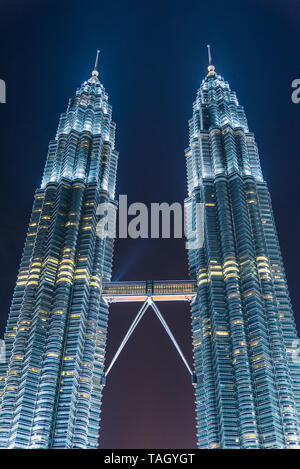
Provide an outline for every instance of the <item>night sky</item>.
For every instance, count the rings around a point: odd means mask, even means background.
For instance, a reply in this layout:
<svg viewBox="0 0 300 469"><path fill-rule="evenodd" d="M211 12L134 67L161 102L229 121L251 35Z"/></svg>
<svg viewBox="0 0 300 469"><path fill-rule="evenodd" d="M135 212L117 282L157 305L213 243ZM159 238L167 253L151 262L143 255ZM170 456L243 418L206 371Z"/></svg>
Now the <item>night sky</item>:
<svg viewBox="0 0 300 469"><path fill-rule="evenodd" d="M299 142L300 106L291 102L291 82L300 76L299 47L300 4L298 0L159 1L33 0L2 0L0 8L0 78L7 82L7 104L0 104L0 171L1 177L0 194L1 214L0 237L0 262L1 338L4 329L23 247L35 189L40 185L49 139L55 136L60 113L65 111L68 100L83 81L89 78L97 48L101 49L100 62L100 75L113 107L113 120L117 123L116 148L120 153L117 188L117 194L128 194L128 202L182 202L186 194L186 179L184 150L188 145L188 122L198 87L207 70L207 55L206 44L211 43L215 70L227 79L246 111L250 129L256 136L265 177L269 185L296 318L300 330L299 248L300 226L298 213L299 197ZM101 448L194 448L196 444L193 388L188 374L168 337L150 308L108 377L103 400ZM113 278L117 280L188 279L187 253L183 240L116 240ZM184 303L161 303L161 310L191 363L191 331L189 306ZM111 359L140 305L121 305L111 306L107 352L107 362Z"/></svg>

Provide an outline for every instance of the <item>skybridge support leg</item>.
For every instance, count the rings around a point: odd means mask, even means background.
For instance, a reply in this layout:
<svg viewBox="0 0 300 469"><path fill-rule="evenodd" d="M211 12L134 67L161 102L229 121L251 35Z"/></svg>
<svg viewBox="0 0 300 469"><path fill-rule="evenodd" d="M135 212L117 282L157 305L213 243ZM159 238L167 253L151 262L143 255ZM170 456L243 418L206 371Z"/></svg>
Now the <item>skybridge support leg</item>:
<svg viewBox="0 0 300 469"><path fill-rule="evenodd" d="M149 305L149 300L147 297L147 299L143 304L131 325L126 334L118 349L109 366L102 378L101 383L104 387L106 381L106 377L109 373L111 369L121 352L137 325L142 318Z"/></svg>
<svg viewBox="0 0 300 469"><path fill-rule="evenodd" d="M192 371L180 347L177 342L168 325L164 319L155 302L151 299L149 301L150 304L166 331L173 343L178 352L186 367L192 377L193 385L196 381L196 376Z"/></svg>

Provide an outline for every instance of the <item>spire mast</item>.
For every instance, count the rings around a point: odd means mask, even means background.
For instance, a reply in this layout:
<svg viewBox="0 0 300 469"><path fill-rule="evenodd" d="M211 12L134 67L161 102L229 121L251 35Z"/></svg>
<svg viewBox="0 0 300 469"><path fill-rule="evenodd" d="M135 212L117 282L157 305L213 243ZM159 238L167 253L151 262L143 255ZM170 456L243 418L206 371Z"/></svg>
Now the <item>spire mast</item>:
<svg viewBox="0 0 300 469"><path fill-rule="evenodd" d="M97 50L96 58L94 67L94 71L98 71L98 62L100 50Z"/></svg>
<svg viewBox="0 0 300 469"><path fill-rule="evenodd" d="M210 45L207 45L208 53L208 62L209 60L208 72L207 77L216 76L215 68L213 64L212 66L212 58Z"/></svg>
<svg viewBox="0 0 300 469"><path fill-rule="evenodd" d="M207 45L208 51L208 55L209 65L212 65L212 61L211 50L210 45Z"/></svg>
<svg viewBox="0 0 300 469"><path fill-rule="evenodd" d="M97 50L95 62L93 71L92 72L92 76L91 80L94 82L97 81L95 82L99 81L98 78L99 73L98 70L98 63L100 50Z"/></svg>

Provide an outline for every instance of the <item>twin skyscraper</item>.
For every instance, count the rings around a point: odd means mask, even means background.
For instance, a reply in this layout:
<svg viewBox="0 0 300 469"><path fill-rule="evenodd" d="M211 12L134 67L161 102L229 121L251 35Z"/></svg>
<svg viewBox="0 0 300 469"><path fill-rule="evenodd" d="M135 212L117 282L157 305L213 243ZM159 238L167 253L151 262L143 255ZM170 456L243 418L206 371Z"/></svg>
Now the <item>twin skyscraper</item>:
<svg viewBox="0 0 300 469"><path fill-rule="evenodd" d="M300 448L300 368L298 339L268 189L263 177L254 135L249 131L244 110L226 81L217 74L210 60L207 75L200 85L189 124L190 142L186 152L188 196L184 203L189 209L187 223L191 238L198 228L204 231L203 244L188 251L191 278L196 284L196 294L191 305L192 315L197 437L199 448ZM112 269L113 238L97 236L98 204L114 204L118 154L115 149L115 125L112 121L112 110L98 73L97 59L91 78L83 83L69 103L66 113L61 115L55 139L50 141L46 164L41 186L36 192L26 240L5 333L6 359L0 366L0 448L98 448L98 441L109 308L103 293L103 284L110 282ZM199 203L205 207L201 214L196 210Z"/></svg>

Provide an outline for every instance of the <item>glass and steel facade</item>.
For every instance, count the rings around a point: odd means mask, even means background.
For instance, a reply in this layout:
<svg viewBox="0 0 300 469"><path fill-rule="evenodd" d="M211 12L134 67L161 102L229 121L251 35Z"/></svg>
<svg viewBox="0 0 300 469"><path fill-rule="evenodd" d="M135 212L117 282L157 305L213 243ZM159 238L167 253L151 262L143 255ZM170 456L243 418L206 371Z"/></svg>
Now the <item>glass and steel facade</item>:
<svg viewBox="0 0 300 469"><path fill-rule="evenodd" d="M244 110L239 104L235 93L231 91L228 83L215 72L215 68L211 64L208 74L200 86L193 107L193 115L189 122L190 144L186 151L188 194L186 201L187 224L190 240L199 231L203 230L202 244L189 251L190 276L197 281L198 289L197 297L192 306L194 364L197 377L196 400L197 439L199 448L300 448L299 416L300 406L300 376L298 339L272 210L270 195L262 174L258 152L254 136L249 130ZM204 210L197 210L200 205Z"/></svg>
<svg viewBox="0 0 300 469"><path fill-rule="evenodd" d="M98 79L98 71L94 70L91 78L83 83L69 103L66 113L61 115L56 138L50 142L42 184L36 192L26 240L5 334L6 354L6 363L0 365L0 448L97 448L102 390L101 377L103 373L108 313L108 306L101 296L102 281L110 281L112 264L113 240L108 237L102 239L96 235L98 219L97 208L99 204L114 206L115 183L118 155L114 148L115 126L111 119L112 110L103 86Z"/></svg>

